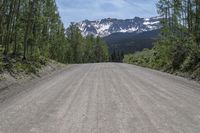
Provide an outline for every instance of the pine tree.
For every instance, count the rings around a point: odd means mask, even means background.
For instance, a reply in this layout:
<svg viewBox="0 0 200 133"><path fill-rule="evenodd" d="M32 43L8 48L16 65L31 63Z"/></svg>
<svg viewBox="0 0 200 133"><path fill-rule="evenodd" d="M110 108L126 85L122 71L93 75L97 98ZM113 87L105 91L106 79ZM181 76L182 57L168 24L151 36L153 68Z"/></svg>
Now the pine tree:
<svg viewBox="0 0 200 133"><path fill-rule="evenodd" d="M36 0L0 0L0 66L2 66L1 59L5 64L12 63L11 59L15 61L25 61L23 63L36 64L42 62L41 59L48 58L61 62L66 63L76 63L99 62L108 61L108 49L106 45L100 38L92 36L88 37L83 37L80 31L77 26L73 24L66 30L60 18L60 17L55 0L42 0L44 1ZM12 66L11 64L6 66Z"/></svg>

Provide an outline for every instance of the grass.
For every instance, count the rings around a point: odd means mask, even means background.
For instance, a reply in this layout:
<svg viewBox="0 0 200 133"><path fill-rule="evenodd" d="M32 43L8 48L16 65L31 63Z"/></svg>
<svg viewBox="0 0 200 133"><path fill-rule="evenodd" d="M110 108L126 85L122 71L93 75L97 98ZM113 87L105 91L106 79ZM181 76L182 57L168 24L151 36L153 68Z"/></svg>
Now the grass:
<svg viewBox="0 0 200 133"><path fill-rule="evenodd" d="M9 58L9 57L5 60L7 61L0 61L0 80L4 79L3 78L1 73L3 73L5 71L9 72L12 76L17 77L19 75L23 74L28 75L33 74L37 75L38 74L40 69L44 66L47 65L48 61L46 58L42 57L40 57L36 60L28 60L24 61L20 58Z"/></svg>

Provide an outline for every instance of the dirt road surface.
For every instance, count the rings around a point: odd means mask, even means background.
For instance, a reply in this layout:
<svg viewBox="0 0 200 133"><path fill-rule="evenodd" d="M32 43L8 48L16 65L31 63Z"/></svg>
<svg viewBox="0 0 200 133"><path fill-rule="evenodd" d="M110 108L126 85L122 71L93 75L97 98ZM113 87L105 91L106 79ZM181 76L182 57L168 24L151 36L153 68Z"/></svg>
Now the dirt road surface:
<svg viewBox="0 0 200 133"><path fill-rule="evenodd" d="M182 78L156 71L127 64L113 63L101 63L97 64L91 64L75 65L72 67L50 77L34 83L28 83L22 87L27 87L23 91L5 99L0 104L0 133L200 133L200 86L198 83Z"/></svg>

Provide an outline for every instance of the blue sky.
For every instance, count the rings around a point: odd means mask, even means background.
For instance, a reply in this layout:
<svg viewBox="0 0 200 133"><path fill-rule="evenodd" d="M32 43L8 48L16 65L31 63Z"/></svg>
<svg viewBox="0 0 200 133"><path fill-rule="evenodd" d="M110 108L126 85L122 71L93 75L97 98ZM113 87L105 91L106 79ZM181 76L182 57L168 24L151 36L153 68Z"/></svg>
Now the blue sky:
<svg viewBox="0 0 200 133"><path fill-rule="evenodd" d="M105 18L118 18L125 19L134 18L135 16L144 17L149 17L156 16L157 14L156 8L155 3L156 5L157 0L56 0L59 12L62 20L66 28L70 23L71 22L78 22L86 19L91 20L95 20Z"/></svg>

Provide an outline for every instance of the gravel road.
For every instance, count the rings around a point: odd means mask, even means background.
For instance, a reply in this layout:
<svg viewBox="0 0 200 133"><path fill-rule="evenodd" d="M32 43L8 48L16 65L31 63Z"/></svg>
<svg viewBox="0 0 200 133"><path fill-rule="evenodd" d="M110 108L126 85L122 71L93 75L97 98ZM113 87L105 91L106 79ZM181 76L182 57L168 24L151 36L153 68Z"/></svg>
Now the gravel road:
<svg viewBox="0 0 200 133"><path fill-rule="evenodd" d="M200 84L183 78L156 71L127 64L113 63L100 63L98 64L91 64L75 65L69 69L67 68L61 72L40 81L33 83L28 83L25 85L26 89L12 97L8 97L0 103L0 133L200 133Z"/></svg>

